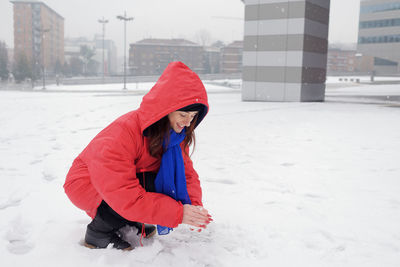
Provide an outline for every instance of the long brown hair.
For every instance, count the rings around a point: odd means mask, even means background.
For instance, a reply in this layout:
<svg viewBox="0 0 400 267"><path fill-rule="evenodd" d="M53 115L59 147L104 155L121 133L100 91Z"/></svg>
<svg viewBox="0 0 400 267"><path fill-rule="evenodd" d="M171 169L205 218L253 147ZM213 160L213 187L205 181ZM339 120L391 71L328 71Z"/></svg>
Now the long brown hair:
<svg viewBox="0 0 400 267"><path fill-rule="evenodd" d="M166 116L161 119L150 126L146 130L146 136L149 137L149 149L150 155L157 158L162 156L164 152L163 144L164 136L167 140L166 141L167 145L169 141L169 131L171 128L168 116ZM184 141L183 139L184 145L184 152L187 156L186 148L193 144L193 148L192 153L194 152L195 146L195 134L194 130L197 120L198 112L193 119L189 127L186 127L186 135Z"/></svg>

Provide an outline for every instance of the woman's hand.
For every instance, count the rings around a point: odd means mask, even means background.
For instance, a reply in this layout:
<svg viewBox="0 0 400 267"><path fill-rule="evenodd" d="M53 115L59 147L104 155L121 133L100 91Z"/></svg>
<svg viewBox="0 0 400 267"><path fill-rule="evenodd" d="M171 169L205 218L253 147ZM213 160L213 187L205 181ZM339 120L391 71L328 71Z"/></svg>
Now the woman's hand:
<svg viewBox="0 0 400 267"><path fill-rule="evenodd" d="M206 228L206 224L207 225L212 221L213 221L207 210L200 206L195 206L187 204L186 204L184 205L183 206L183 218L182 223L190 225L196 227Z"/></svg>

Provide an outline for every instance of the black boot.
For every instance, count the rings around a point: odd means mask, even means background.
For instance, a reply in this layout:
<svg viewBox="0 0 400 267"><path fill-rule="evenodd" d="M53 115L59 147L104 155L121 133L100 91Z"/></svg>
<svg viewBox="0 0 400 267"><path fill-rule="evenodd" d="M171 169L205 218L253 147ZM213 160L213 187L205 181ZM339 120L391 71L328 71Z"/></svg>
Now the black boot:
<svg viewBox="0 0 400 267"><path fill-rule="evenodd" d="M91 223L87 226L87 230L85 236L85 241L84 246L91 248L106 248L109 244L113 244L113 247L117 249L127 250L131 250L133 249L129 243L121 239L121 237L118 231L108 224L97 214Z"/></svg>
<svg viewBox="0 0 400 267"><path fill-rule="evenodd" d="M143 228L142 230L143 226L144 225L144 236L145 238L149 238L153 236L156 232L156 227L153 225L148 225L144 224L136 222L132 222L131 226L133 226L137 228L138 230L137 235L138 235L142 234Z"/></svg>

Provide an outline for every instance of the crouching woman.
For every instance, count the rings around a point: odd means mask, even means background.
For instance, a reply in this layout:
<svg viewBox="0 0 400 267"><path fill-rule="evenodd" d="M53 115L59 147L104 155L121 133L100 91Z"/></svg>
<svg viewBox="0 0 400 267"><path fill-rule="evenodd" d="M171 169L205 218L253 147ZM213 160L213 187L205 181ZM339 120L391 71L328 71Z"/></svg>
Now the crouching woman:
<svg viewBox="0 0 400 267"><path fill-rule="evenodd" d="M208 113L208 104L206 91L199 77L181 62L174 62L169 64L155 85L143 98L139 108L120 117L100 132L79 155L74 161L68 173L64 186L65 192L73 204L87 213L93 220L88 224L85 236L85 246L92 248L104 248L111 244L118 249L132 250L131 245L121 238L120 229L127 225L138 228L138 234L149 237L155 234L157 225L158 234L166 234L181 223L205 228L212 219L207 210L203 208L200 182L189 155L189 146L194 145L195 139L194 130Z"/></svg>

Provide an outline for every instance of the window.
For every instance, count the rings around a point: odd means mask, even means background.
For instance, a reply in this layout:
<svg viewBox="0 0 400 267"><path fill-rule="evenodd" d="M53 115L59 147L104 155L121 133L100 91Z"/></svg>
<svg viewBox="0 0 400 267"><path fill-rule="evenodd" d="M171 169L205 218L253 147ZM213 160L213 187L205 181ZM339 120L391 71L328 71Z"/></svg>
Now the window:
<svg viewBox="0 0 400 267"><path fill-rule="evenodd" d="M361 6L360 11L360 13L364 14L369 13L374 13L387 11L398 10L400 9L400 2L398 3L388 3L376 5L366 6Z"/></svg>
<svg viewBox="0 0 400 267"><path fill-rule="evenodd" d="M363 37L359 37L358 43L362 44L375 43L395 43L400 42L400 34L396 35L377 36Z"/></svg>
<svg viewBox="0 0 400 267"><path fill-rule="evenodd" d="M374 65L383 66L397 66L398 64L397 62L381 58L375 57L374 60Z"/></svg>
<svg viewBox="0 0 400 267"><path fill-rule="evenodd" d="M372 21L363 21L359 23L359 28L363 29L366 28L372 28L387 27L400 26L400 18L395 19L378 20Z"/></svg>

